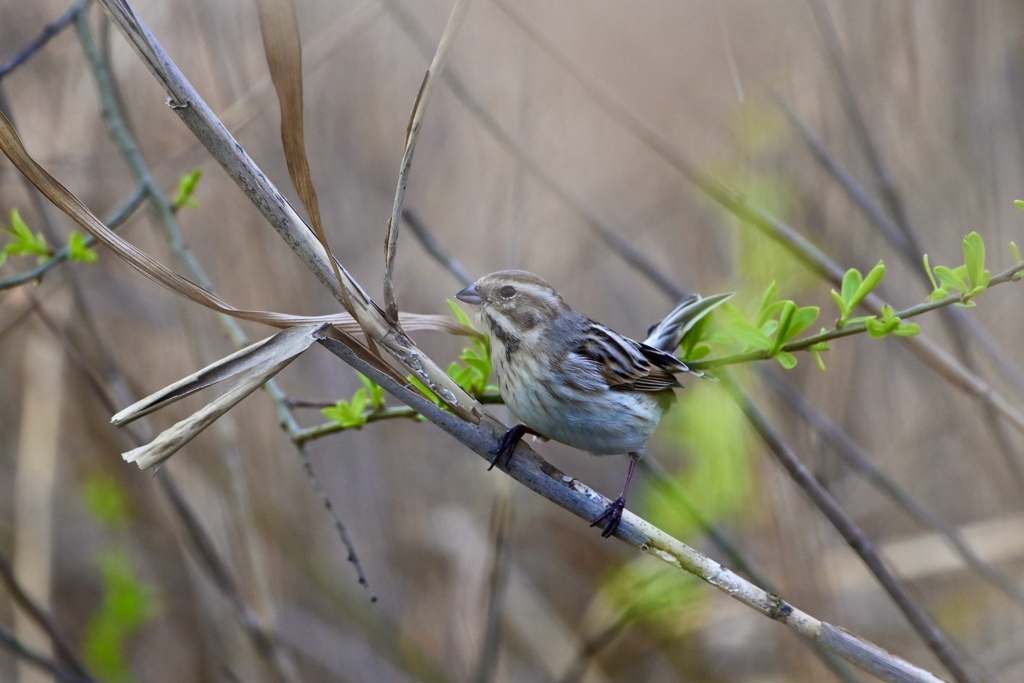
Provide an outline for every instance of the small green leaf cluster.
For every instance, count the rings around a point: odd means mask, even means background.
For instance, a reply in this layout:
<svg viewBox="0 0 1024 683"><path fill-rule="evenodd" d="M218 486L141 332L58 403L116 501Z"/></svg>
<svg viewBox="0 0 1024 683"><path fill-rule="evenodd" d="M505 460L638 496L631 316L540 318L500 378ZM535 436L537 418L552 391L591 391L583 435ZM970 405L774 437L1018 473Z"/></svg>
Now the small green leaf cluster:
<svg viewBox="0 0 1024 683"><path fill-rule="evenodd" d="M45 237L41 232L33 232L21 217L16 208L11 210L11 225L3 229L11 238L0 250L0 266L4 263L8 256L35 256L40 264L56 254L49 246ZM68 247L68 256L70 260L89 263L93 262L98 258L96 252L88 246L86 238L80 233L73 231L70 236Z"/></svg>
<svg viewBox="0 0 1024 683"><path fill-rule="evenodd" d="M896 315L892 306L887 304L883 306L882 317L871 316L864 321L867 333L874 338L881 338L890 334L898 336L913 336L920 333L920 326L915 323L905 323Z"/></svg>
<svg viewBox="0 0 1024 683"><path fill-rule="evenodd" d="M464 348L461 352L459 358L462 364L457 361L450 364L447 371L448 375L454 380L468 393L477 398L489 391L497 391L496 387L488 384L492 369L491 351L488 337L480 337L473 340L472 346ZM472 322L464 311L453 300L448 300L448 304L457 320L466 327L473 328Z"/></svg>
<svg viewBox="0 0 1024 683"><path fill-rule="evenodd" d="M197 168L183 175L179 178L177 192L172 203L175 210L188 207L189 208L198 206L198 201L193 197L196 191L200 180L202 176L202 170Z"/></svg>
<svg viewBox="0 0 1024 683"><path fill-rule="evenodd" d="M360 373L359 377L364 387L355 392L350 401L340 400L333 406L321 410L322 414L328 419L337 423L344 428L360 428L366 424L370 417L384 409L385 405L384 389Z"/></svg>
<svg viewBox="0 0 1024 683"><path fill-rule="evenodd" d="M748 350L758 350L766 352L768 356L776 358L783 367L790 369L798 363L796 357L782 348L785 344L793 339L815 322L821 309L814 306L799 307L792 300L777 300L777 285L772 281L762 297L759 309L754 322L742 319L736 319L730 322L730 331L736 339L745 345Z"/></svg>
<svg viewBox="0 0 1024 683"><path fill-rule="evenodd" d="M131 556L122 548L103 550L97 561L103 585L103 598L100 606L87 623L84 632L82 649L87 663L103 680L118 683L128 683L137 680L132 674L128 653L129 639L157 614L158 610L150 590L140 579Z"/></svg>
<svg viewBox="0 0 1024 683"><path fill-rule="evenodd" d="M128 656L131 638L148 622L158 615L159 605L151 588L143 581L129 552L122 543L109 542L97 555L95 561L102 588L102 601L85 625L82 646L84 657L89 666L102 680L120 683L135 681ZM130 506L124 495L122 486L115 478L104 475L92 475L84 481L83 496L86 508L103 527L117 535L132 522Z"/></svg>
<svg viewBox="0 0 1024 683"><path fill-rule="evenodd" d="M879 338L892 334L899 336L914 336L920 332L920 327L915 323L903 323L890 304L883 306L881 319L875 315L851 317L853 311L881 282L885 274L884 262L880 261L865 277L855 268L849 269L844 276L840 292L831 291L831 295L840 312L840 316L835 325L836 329L841 329L849 324L863 323L868 334L874 338Z"/></svg>
<svg viewBox="0 0 1024 683"><path fill-rule="evenodd" d="M835 325L838 330L850 323L864 322L875 316L866 316L851 318L852 313L861 302L880 284L885 274L885 265L880 260L865 278L856 268L852 268L847 271L843 278L840 292L831 291L831 295L840 312L840 316Z"/></svg>
<svg viewBox="0 0 1024 683"><path fill-rule="evenodd" d="M958 295L961 300L956 305L972 308L976 303L970 300L987 289L991 279L991 273L985 266L985 247L982 237L976 232L972 232L963 239L964 264L953 268L942 266L931 267L927 255L924 256L924 265L932 284L934 290L929 298L933 301L945 299L953 295ZM1016 245L1011 243L1011 248L1017 261L1021 260Z"/></svg>

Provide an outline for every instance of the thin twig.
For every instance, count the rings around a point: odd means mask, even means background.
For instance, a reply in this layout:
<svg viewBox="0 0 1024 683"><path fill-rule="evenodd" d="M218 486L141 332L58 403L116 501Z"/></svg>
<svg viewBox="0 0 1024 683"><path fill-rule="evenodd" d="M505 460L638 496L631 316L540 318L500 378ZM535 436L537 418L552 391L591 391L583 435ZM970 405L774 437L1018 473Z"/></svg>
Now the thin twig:
<svg viewBox="0 0 1024 683"><path fill-rule="evenodd" d="M777 373L770 373L769 386L787 402L799 416L813 428L831 447L840 458L919 522L941 535L969 566L1004 593L1020 607L1024 608L1024 590L1009 576L981 558L969 545L956 528L948 523L903 489L882 470L867 451L862 447L843 429L813 408L803 395Z"/></svg>
<svg viewBox="0 0 1024 683"><path fill-rule="evenodd" d="M876 179L880 193L897 226L905 238L905 249L915 252L918 259L924 252L896 186L891 173L882 158L856 97L850 76L843 58L840 43L835 27L825 3L821 0L810 0L810 6L823 37L823 44L827 55L836 73L845 110L851 122L854 135L858 139Z"/></svg>
<svg viewBox="0 0 1024 683"><path fill-rule="evenodd" d="M314 490L319 496L324 507L330 515L334 523L337 532L344 546L348 550L347 559L353 566L356 573L358 582L368 594L370 602L377 602L378 598L373 592L367 579L360 560L355 550L355 546L350 537L346 526L337 511L331 499L321 485L305 446L299 443L297 449L305 471Z"/></svg>
<svg viewBox="0 0 1024 683"><path fill-rule="evenodd" d="M866 536L801 461L734 379L727 371L719 377L749 421L789 475L814 502L845 540L869 568L921 638L959 683L970 683L980 680L969 672L961 654L955 651L951 643L943 632L884 563Z"/></svg>
<svg viewBox="0 0 1024 683"><path fill-rule="evenodd" d="M72 23L86 8L89 0L75 0L67 10L58 18L45 26L41 33L13 57L5 63L0 65L0 81L6 76L35 54L55 36Z"/></svg>
<svg viewBox="0 0 1024 683"><path fill-rule="evenodd" d="M51 617L21 585L14 573L10 560L4 552L0 549L0 578L10 594L13 600L49 637L60 659L78 679L92 681L94 680L85 665L78 657L71 645L57 628Z"/></svg>
<svg viewBox="0 0 1024 683"><path fill-rule="evenodd" d="M410 230L430 256L446 270L453 275L462 286L467 286L475 280L461 262L443 247L419 216L412 209L404 208L402 215Z"/></svg>
<svg viewBox="0 0 1024 683"><path fill-rule="evenodd" d="M94 682L95 679L82 677L61 667L56 661L27 647L11 632L0 625L0 646L8 650L14 657L19 658L49 673L57 681L61 683L81 683Z"/></svg>
<svg viewBox="0 0 1024 683"><path fill-rule="evenodd" d="M475 683L490 683L496 676L502 622L505 611L505 590L508 576L510 560L508 538L512 520L513 506L513 494L511 486L506 485L501 487L493 505L490 529L493 540L493 547L487 584L487 601L485 625L475 673L473 679Z"/></svg>

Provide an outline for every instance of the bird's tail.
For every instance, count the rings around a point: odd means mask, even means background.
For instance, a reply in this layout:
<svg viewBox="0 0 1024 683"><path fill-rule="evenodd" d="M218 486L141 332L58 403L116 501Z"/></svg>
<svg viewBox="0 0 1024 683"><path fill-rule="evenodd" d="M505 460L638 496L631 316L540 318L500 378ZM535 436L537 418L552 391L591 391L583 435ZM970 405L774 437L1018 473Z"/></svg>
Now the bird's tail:
<svg viewBox="0 0 1024 683"><path fill-rule="evenodd" d="M663 320L651 327L646 338L643 343L668 353L674 353L679 346L684 336L706 315L733 296L732 292L704 297L694 294L680 302Z"/></svg>

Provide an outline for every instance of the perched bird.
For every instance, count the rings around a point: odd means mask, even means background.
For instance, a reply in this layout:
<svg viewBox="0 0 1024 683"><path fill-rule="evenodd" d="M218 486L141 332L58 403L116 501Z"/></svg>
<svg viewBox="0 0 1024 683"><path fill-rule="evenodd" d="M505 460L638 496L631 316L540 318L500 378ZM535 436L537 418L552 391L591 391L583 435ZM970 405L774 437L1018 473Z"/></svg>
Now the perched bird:
<svg viewBox="0 0 1024 683"><path fill-rule="evenodd" d="M571 309L553 287L532 272L506 269L485 276L456 294L457 299L477 308L478 321L490 336L493 369L505 404L520 422L504 434L491 465L503 457L506 464L525 432L555 440L596 455L629 454L629 468L621 495L593 520L591 526L603 525L602 537L610 537L619 525L633 471L659 421L675 397L673 389L681 386L675 375L692 371L673 354L685 333L705 315L730 297L731 293L704 298L694 295L681 302L666 318L651 328L644 343L629 339Z"/></svg>

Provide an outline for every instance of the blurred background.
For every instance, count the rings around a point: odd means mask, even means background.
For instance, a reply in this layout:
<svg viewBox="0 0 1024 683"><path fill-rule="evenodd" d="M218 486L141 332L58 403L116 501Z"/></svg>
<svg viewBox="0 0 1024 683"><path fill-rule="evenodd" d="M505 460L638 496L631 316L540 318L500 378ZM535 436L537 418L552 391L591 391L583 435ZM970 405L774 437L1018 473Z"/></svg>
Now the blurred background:
<svg viewBox="0 0 1024 683"><path fill-rule="evenodd" d="M0 550L10 570L97 679L119 681L871 681L861 672L833 670L793 633L692 578L613 540L511 481L432 425L407 419L373 423L307 443L308 461L349 535L376 601L360 586L346 549L268 395L258 391L175 456L155 477L118 456L139 444L109 424L110 414L235 350L215 316L159 288L101 249L97 263L62 264L40 280L0 289ZM993 274L1012 266L1011 239L1021 243L1024 85L1024 5L1014 1L922 3L728 0L631 3L476 0L459 32L441 85L429 103L405 204L473 278L503 268L526 268L547 278L577 310L636 338L675 304L672 291L737 291L736 309L752 316L768 284L776 281L780 296L823 308L814 332L837 317L828 290L837 286L697 186L716 182L793 228L844 268L888 265L879 293L899 311L928 298L920 253L936 264L959 265L962 237L974 229L984 237ZM1022 434L895 338L834 340L822 373L807 352L789 372L773 361L736 368L738 377L785 441L851 517L944 632L975 680L1024 680L1024 543ZM720 383L691 380L647 451L666 486L647 473L634 483L630 508L805 610L948 679L947 672L852 550L765 448ZM390 212L409 112L452 6L443 2L295 0L304 48L306 141L334 253L380 302L384 229ZM84 13L109 67L128 127L155 182L172 198L182 175L202 169L195 205L178 211L182 240L221 297L238 307L314 315L338 307L166 105L166 95L96 6ZM117 214L137 189L137 180L107 128L79 28L69 27L1 78L1 104L36 159L103 218ZM293 203L254 3L246 0L139 2L138 13L241 144ZM1015 410L1023 403L1020 285L1012 283L986 291L973 310L921 316L922 335L971 368ZM315 347L277 377L302 427L326 422L317 407L350 398L362 385L352 369ZM399 243L396 289L402 311L444 314L461 283L405 229ZM74 224L37 198L7 161L0 165L0 224L11 226L11 210L62 245ZM69 3L39 0L0 7L0 65L14 59ZM551 442L535 446L542 457L609 496L618 493L626 458L594 458ZM126 219L119 234L179 272L194 277L150 202ZM52 647L9 587L0 591L0 627L34 652ZM835 440L793 409L793 401L828 420L851 450L877 467L876 484L840 456ZM154 414L138 433L152 435L203 406L208 392ZM0 680L51 680L6 646L0 649ZM426 332L415 338L442 366L457 358L464 341ZM36 266L35 259L11 256L0 269L0 284ZM617 238L643 259L629 263ZM270 332L249 324L253 340Z"/></svg>

